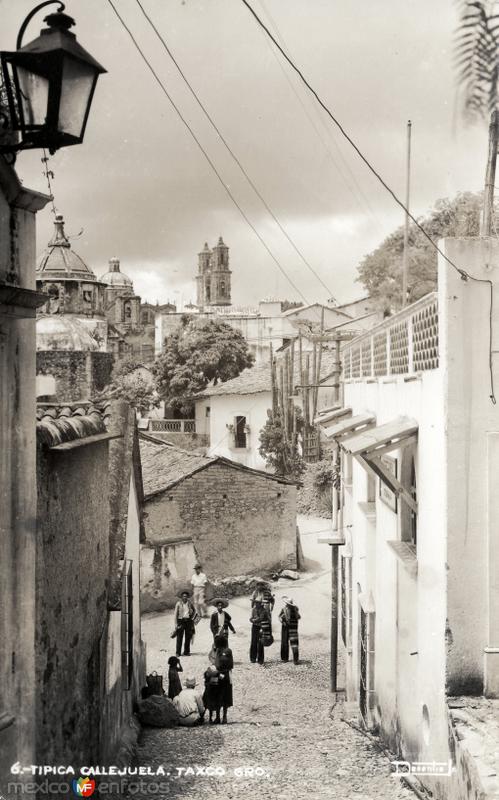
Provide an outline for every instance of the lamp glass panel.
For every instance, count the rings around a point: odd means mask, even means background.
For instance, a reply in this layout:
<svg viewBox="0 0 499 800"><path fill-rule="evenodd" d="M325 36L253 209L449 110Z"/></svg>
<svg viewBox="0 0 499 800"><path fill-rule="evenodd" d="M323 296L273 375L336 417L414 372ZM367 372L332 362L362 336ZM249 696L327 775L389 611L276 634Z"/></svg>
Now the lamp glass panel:
<svg viewBox="0 0 499 800"><path fill-rule="evenodd" d="M63 66L58 128L61 133L66 133L79 138L81 137L95 77L95 69L85 63L65 57Z"/></svg>
<svg viewBox="0 0 499 800"><path fill-rule="evenodd" d="M48 79L25 68L17 66L17 73L20 95L18 99L22 107L25 125L32 125L43 126L46 122L49 88L49 83Z"/></svg>

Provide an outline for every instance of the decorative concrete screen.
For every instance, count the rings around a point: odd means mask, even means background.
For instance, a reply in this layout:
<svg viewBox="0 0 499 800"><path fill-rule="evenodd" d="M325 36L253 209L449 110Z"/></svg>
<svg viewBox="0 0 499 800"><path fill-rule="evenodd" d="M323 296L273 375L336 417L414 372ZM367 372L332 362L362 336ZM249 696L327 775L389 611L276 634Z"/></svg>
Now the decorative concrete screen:
<svg viewBox="0 0 499 800"><path fill-rule="evenodd" d="M345 381L395 375L404 375L436 369L439 365L438 310L437 294L433 293L428 295L349 343L342 351L343 377Z"/></svg>

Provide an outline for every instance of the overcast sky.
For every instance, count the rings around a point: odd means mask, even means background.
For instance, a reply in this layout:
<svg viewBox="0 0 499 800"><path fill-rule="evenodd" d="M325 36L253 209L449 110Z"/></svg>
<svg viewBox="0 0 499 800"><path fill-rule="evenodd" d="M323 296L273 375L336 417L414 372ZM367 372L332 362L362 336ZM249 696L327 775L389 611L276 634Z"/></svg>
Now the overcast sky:
<svg viewBox="0 0 499 800"><path fill-rule="evenodd" d="M107 0L66 0L66 11L75 18L77 39L109 72L99 80L83 144L58 151L51 160L56 207L64 215L68 235L84 231L72 246L99 276L106 271L109 257L119 256L122 270L133 278L136 292L149 301L195 300L194 278L199 250L223 236L230 249L234 303L253 304L268 294L302 301L325 300L329 294L300 260L239 171L206 120L134 0L113 0L243 209L300 292L293 289L225 193L213 172L138 54ZM403 221L400 210L382 189L275 50L240 0L142 0L192 85L264 198L303 254L338 300L348 301L362 295L362 287L355 280L358 261ZM406 122L413 121L412 209L417 215L427 212L438 198L482 188L487 148L487 126L465 127L456 115L456 94L452 64L452 37L456 22L455 3L444 0L250 0L367 157L401 197L405 194ZM0 48L14 49L17 30L36 0L0 0ZM16 166L20 177L28 187L46 192L39 150L20 154ZM50 237L53 217L49 207L38 214L38 244L40 253ZM29 26L24 43L39 35L44 9Z"/></svg>

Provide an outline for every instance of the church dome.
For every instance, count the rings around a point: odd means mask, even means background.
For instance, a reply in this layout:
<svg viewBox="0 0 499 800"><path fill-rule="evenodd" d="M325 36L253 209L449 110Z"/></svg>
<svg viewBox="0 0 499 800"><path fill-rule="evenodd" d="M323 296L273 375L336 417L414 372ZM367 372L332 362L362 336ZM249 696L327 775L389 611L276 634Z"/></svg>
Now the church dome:
<svg viewBox="0 0 499 800"><path fill-rule="evenodd" d="M70 280L96 281L96 277L92 271L85 263L78 254L73 251L64 231L64 220L62 215L57 215L54 223L55 229L54 234L37 265L36 272L36 279L45 281Z"/></svg>
<svg viewBox="0 0 499 800"><path fill-rule="evenodd" d="M99 281L113 287L131 287L133 290L133 284L131 279L120 271L120 262L118 258L111 258L109 261L109 271L100 277Z"/></svg>
<svg viewBox="0 0 499 800"><path fill-rule="evenodd" d="M97 342L78 319L64 315L52 314L54 315L42 315L36 319L36 351L81 351L86 352L99 350L99 346Z"/></svg>

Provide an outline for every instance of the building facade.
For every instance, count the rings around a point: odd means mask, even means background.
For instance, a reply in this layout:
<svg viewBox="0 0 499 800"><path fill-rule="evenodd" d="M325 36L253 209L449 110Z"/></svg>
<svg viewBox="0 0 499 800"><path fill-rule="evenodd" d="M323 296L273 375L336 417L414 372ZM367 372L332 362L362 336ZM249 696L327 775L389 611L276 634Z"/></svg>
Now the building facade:
<svg viewBox="0 0 499 800"><path fill-rule="evenodd" d="M469 775L477 771L457 740L452 702L448 699L458 695L464 706L468 697L499 698L499 613L497 527L499 503L495 484L499 454L499 412L492 400L499 373L496 355L499 316L491 302L499 284L499 247L495 240L446 240L440 245L453 264L464 265L477 280L466 280L441 256L438 294L427 296L348 344L343 351L344 406L322 422L323 434L335 443L341 466L341 491L334 491L334 524L346 542L340 549L340 634L347 653L346 699L356 703L365 726L378 728L395 753L408 762L439 762L445 765L445 777L417 775L439 797L460 800L473 796Z"/></svg>
<svg viewBox="0 0 499 800"><path fill-rule="evenodd" d="M196 276L197 290L197 304L200 309L212 306L226 306L231 305L231 271L229 267L229 249L220 235L217 245L210 249L206 242L203 249L198 255L198 272Z"/></svg>
<svg viewBox="0 0 499 800"><path fill-rule="evenodd" d="M47 302L39 309L39 316L47 315L51 316L60 315L78 323L84 327L97 344L98 348L101 352L107 352L107 327L105 293L105 287L96 277L93 271L73 249L65 233L63 215L56 215L53 236L38 262L36 270L36 285L38 291L46 293L48 297Z"/></svg>
<svg viewBox="0 0 499 800"><path fill-rule="evenodd" d="M0 570L0 702L0 791L7 795L6 784L11 777L10 766L18 761L25 764L35 763L35 574L36 550L36 450L35 427L35 309L46 299L35 290L35 214L48 203L50 198L23 187L13 168L0 156L0 488L1 496L0 531L1 547Z"/></svg>
<svg viewBox="0 0 499 800"><path fill-rule="evenodd" d="M221 457L208 458L145 438L141 442L145 504L145 528L146 540L141 549L142 577L142 606L145 611L174 606L179 590L190 583L194 564L198 559L211 580L240 575L267 574L282 568L296 569L297 557L296 520L296 487L293 482L264 472L246 468L235 462Z"/></svg>

